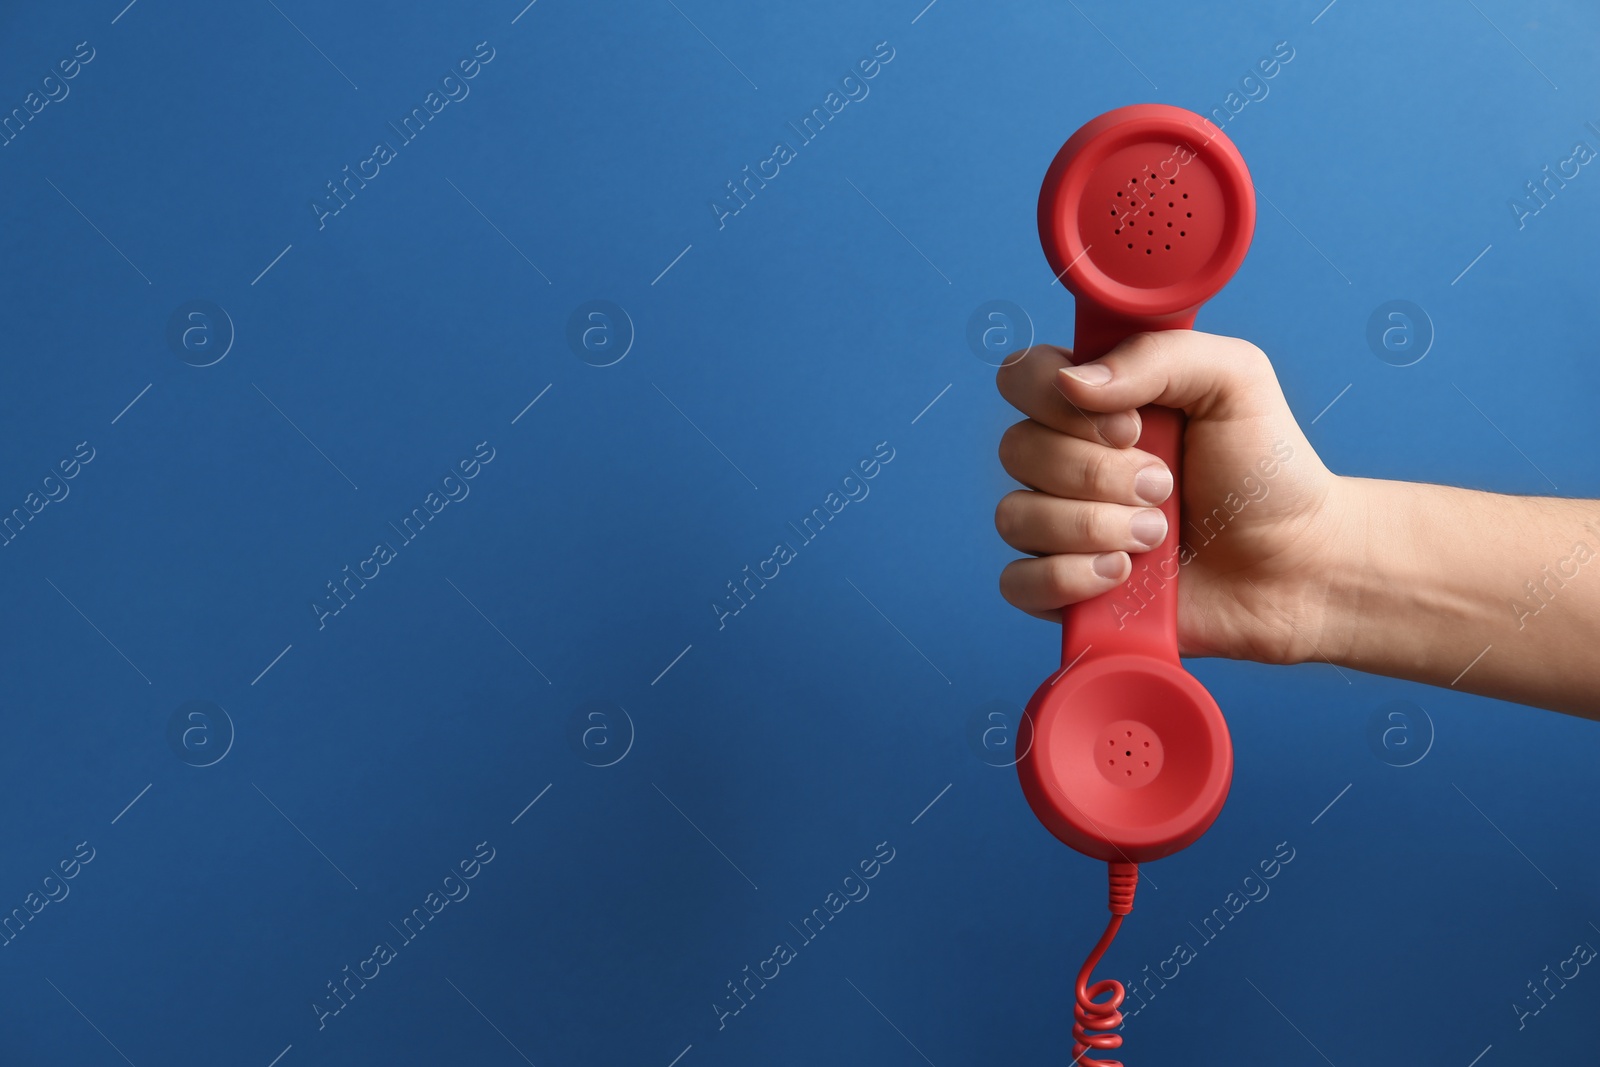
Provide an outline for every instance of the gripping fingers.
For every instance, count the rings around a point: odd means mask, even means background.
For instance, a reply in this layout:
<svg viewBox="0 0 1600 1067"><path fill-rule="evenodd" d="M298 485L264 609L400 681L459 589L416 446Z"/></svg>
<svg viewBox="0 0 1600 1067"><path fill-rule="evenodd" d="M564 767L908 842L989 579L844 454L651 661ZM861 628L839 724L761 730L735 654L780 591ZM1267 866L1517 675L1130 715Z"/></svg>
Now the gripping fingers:
<svg viewBox="0 0 1600 1067"><path fill-rule="evenodd" d="M996 509L995 525L1005 543L1020 551L1042 555L1062 553L1145 552L1162 543L1169 527L1163 513L1157 508L1137 508L1111 503L1060 498L1043 493L1018 490L1003 497Z"/></svg>
<svg viewBox="0 0 1600 1067"><path fill-rule="evenodd" d="M1071 365L1066 350L1046 345L1035 345L1021 358L1004 363L997 374L997 385L1003 397L1014 407L1032 420L1064 434L1118 448L1127 448L1137 441L1142 427L1137 411L1093 411L1086 409L1058 386L1060 371Z"/></svg>
<svg viewBox="0 0 1600 1067"><path fill-rule="evenodd" d="M1014 606L1038 617L1059 622L1061 608L1106 592L1126 579L1131 570L1130 558L1124 551L1097 554L1063 554L1014 561L1005 567L1000 578L1000 590L1003 597Z"/></svg>
<svg viewBox="0 0 1600 1067"><path fill-rule="evenodd" d="M1129 505L1159 505L1171 494L1173 478L1163 463L1154 456L1133 448L1116 449L1061 433L1030 419L1011 426L1002 437L998 454L1007 473L1024 484L1058 496L1111 502Z"/></svg>

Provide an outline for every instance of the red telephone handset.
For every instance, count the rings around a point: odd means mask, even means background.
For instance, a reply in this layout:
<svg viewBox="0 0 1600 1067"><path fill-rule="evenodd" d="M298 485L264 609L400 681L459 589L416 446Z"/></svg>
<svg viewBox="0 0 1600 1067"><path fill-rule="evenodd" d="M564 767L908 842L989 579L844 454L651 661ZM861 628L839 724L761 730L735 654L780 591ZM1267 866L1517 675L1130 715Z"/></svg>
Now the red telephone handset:
<svg viewBox="0 0 1600 1067"><path fill-rule="evenodd" d="M1074 1057L1087 1067L1118 1067L1082 1054L1120 1047L1122 984L1087 980L1131 908L1139 863L1160 859L1190 845L1209 828L1224 804L1232 780L1232 748L1226 724L1214 698L1180 664L1177 639L1182 412L1150 405L1142 409L1140 447L1168 464L1176 489L1162 506L1169 530L1161 546L1133 557L1132 574L1120 587L1064 611L1062 669L1037 689L1018 732L1019 778L1032 811L1060 841L1110 865L1112 920L1078 977ZM1199 306L1225 286L1246 255L1255 222L1254 187L1239 151L1217 127L1185 109L1145 103L1117 109L1089 121L1064 144L1046 173L1037 208L1041 242L1052 269L1076 298L1074 363L1097 359L1133 333L1192 328Z"/></svg>

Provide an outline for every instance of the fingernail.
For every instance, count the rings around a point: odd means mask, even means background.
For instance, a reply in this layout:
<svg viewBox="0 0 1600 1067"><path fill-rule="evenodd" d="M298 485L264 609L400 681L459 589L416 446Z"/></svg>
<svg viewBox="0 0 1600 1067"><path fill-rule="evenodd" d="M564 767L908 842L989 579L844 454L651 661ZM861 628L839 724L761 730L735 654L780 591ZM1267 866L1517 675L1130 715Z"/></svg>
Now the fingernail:
<svg viewBox="0 0 1600 1067"><path fill-rule="evenodd" d="M1130 530L1134 539L1147 548L1153 548L1163 542L1168 529L1166 518L1160 510L1150 509L1137 512L1130 522Z"/></svg>
<svg viewBox="0 0 1600 1067"><path fill-rule="evenodd" d="M1120 552L1114 552L1097 555L1092 562L1092 569L1097 576L1108 579L1114 579L1122 576L1124 563L1124 554Z"/></svg>
<svg viewBox="0 0 1600 1067"><path fill-rule="evenodd" d="M1083 365L1063 368L1061 372L1084 385L1095 386L1104 385L1112 379L1112 373L1109 367L1098 363L1088 363Z"/></svg>
<svg viewBox="0 0 1600 1067"><path fill-rule="evenodd" d="M1169 470L1162 465L1150 465L1137 472L1134 483L1136 495L1145 502L1152 505L1159 505L1170 496L1173 486L1173 479Z"/></svg>

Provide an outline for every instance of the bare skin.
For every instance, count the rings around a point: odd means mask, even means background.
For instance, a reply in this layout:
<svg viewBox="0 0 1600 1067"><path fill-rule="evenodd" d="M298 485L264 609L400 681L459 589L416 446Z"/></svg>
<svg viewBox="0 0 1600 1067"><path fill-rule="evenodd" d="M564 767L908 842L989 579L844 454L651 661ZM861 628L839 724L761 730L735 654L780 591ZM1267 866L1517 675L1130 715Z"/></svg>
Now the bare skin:
<svg viewBox="0 0 1600 1067"><path fill-rule="evenodd" d="M1188 331L1170 331L1133 337L1099 360L1073 368L1066 350L1040 345L1000 369L1001 394L1026 417L1003 435L999 453L1006 471L1025 486L1000 500L995 525L1008 545L1031 555L1004 568L1000 591L1012 605L1044 619L1059 620L1062 608L1113 589L1131 574L1130 556L1161 540L1166 528L1155 506L1172 490L1170 471L1136 446L1143 404L1181 408L1188 416L1181 470L1183 515L1178 638L1183 655L1224 657L1279 664L1319 661L1600 719L1600 502L1501 495L1436 485L1343 477L1328 471L1297 425L1266 356L1247 341Z"/></svg>

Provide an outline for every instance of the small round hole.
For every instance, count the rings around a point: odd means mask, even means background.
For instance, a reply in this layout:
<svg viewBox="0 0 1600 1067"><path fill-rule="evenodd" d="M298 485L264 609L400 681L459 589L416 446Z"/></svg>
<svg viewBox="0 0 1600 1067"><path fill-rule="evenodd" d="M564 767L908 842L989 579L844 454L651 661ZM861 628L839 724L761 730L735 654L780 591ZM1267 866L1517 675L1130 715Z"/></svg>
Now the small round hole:
<svg viewBox="0 0 1600 1067"><path fill-rule="evenodd" d="M1166 250L1170 250L1172 245L1168 244L1164 246Z"/></svg>
<svg viewBox="0 0 1600 1067"><path fill-rule="evenodd" d="M1143 766L1148 767L1150 766L1149 761L1144 761L1144 762Z"/></svg>
<svg viewBox="0 0 1600 1067"><path fill-rule="evenodd" d="M1124 756L1131 756L1131 751L1126 751Z"/></svg>
<svg viewBox="0 0 1600 1067"><path fill-rule="evenodd" d="M1182 237L1186 236L1186 232L1184 231L1180 231L1180 237Z"/></svg>
<svg viewBox="0 0 1600 1067"><path fill-rule="evenodd" d="M1171 207L1175 207L1175 203L1170 201L1169 202L1169 208Z"/></svg>
<svg viewBox="0 0 1600 1067"><path fill-rule="evenodd" d="M1153 250L1147 248L1146 250L1146 254L1148 255L1153 254Z"/></svg>
<svg viewBox="0 0 1600 1067"><path fill-rule="evenodd" d="M1131 769L1126 772L1127 776L1132 776L1133 773Z"/></svg>
<svg viewBox="0 0 1600 1067"><path fill-rule="evenodd" d="M1150 747L1150 743L1147 741L1143 743L1143 747L1147 747L1146 748Z"/></svg>
<svg viewBox="0 0 1600 1067"><path fill-rule="evenodd" d="M1132 243L1130 243L1126 246L1131 250L1134 247Z"/></svg>
<svg viewBox="0 0 1600 1067"><path fill-rule="evenodd" d="M1117 194L1118 197L1122 197L1124 194L1120 191L1118 191Z"/></svg>
<svg viewBox="0 0 1600 1067"><path fill-rule="evenodd" d="M1182 197L1182 198L1186 199L1188 198L1188 194L1183 192Z"/></svg>
<svg viewBox="0 0 1600 1067"><path fill-rule="evenodd" d="M1130 737L1131 739L1132 735L1132 732L1130 731L1126 731L1126 736Z"/></svg>
<svg viewBox="0 0 1600 1067"><path fill-rule="evenodd" d="M1186 212L1185 218L1186 217L1192 217L1192 212Z"/></svg>

